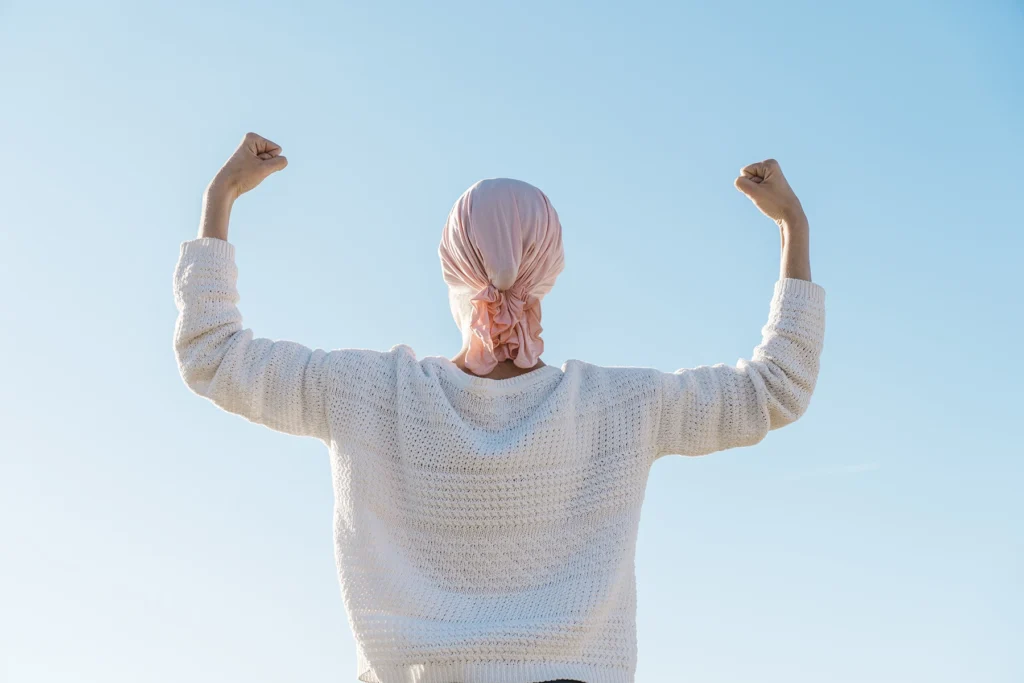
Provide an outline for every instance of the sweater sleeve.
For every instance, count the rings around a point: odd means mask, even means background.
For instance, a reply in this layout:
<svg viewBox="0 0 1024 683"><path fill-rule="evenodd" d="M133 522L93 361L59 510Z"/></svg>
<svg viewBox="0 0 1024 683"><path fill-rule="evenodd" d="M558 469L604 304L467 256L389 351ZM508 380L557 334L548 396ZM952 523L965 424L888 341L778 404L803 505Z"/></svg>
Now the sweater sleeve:
<svg viewBox="0 0 1024 683"><path fill-rule="evenodd" d="M735 366L724 364L686 368L660 375L660 415L656 437L656 458L666 454L701 455L736 447L751 446L763 440L769 431L795 422L807 409L817 380L825 330L825 290L818 283L794 278L784 278L776 281L767 324L761 329L762 341L754 349L750 359L740 359Z"/></svg>
<svg viewBox="0 0 1024 683"><path fill-rule="evenodd" d="M182 243L173 281L175 303L179 312L174 332L174 348L180 375L190 389L225 410L275 430L294 435L315 437L326 442L330 438L325 407L331 354L321 349L312 350L292 341L254 338L252 330L242 328L242 316L236 305L239 299L234 244L214 238L200 238Z"/></svg>

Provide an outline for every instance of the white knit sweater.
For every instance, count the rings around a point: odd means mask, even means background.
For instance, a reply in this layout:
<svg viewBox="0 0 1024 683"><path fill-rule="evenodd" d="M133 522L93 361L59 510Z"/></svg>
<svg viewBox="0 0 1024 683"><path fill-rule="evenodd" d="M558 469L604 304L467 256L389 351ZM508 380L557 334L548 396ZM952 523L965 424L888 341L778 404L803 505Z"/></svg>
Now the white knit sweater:
<svg viewBox="0 0 1024 683"><path fill-rule="evenodd" d="M442 356L417 357L402 343L385 352L363 349L313 350L294 342L258 338L242 327L233 244L213 238L183 242L173 282L179 313L173 342L181 374L188 387L225 410L275 430L320 439L329 449L333 475L336 561L344 604L357 645L358 679L368 683L531 683L563 678L593 683L632 683L637 665L635 547L648 473L655 459L667 454L697 455L759 443L770 430L795 422L807 409L817 378L825 324L825 290L816 283L792 278L776 281L768 319L751 360L665 372L642 367L600 367L574 359L502 381L470 376Z"/></svg>

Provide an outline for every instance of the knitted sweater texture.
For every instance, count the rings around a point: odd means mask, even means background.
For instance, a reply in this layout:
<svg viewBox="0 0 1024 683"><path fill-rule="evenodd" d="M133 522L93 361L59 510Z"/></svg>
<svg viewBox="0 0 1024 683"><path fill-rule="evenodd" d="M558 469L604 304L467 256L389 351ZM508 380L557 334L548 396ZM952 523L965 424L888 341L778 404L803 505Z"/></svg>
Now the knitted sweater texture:
<svg viewBox="0 0 1024 683"><path fill-rule="evenodd" d="M786 278L775 283L767 322L749 360L665 372L643 367L601 367L574 359L501 381L471 376L443 356L418 357L402 343L385 352L363 349L314 350L292 341L257 338L241 324L234 245L213 237L182 242L173 284L178 311L174 347L181 376L190 389L225 410L277 431L320 439L329 450L334 492L335 555L343 601L357 645L357 678L366 683L531 683L563 678L593 683L633 683L637 666L635 548L646 484L652 463L666 454L697 455L757 444L772 430L794 422L807 410L817 378L824 337L826 291L815 282Z"/></svg>

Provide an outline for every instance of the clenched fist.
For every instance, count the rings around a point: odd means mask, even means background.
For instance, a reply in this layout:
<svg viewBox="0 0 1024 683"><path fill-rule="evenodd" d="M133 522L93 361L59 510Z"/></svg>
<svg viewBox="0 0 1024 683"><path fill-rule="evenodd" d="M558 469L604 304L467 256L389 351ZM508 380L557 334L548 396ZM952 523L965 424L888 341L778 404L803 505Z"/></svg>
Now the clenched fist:
<svg viewBox="0 0 1024 683"><path fill-rule="evenodd" d="M254 133L247 133L234 153L217 173L210 185L229 195L233 199L255 188L269 175L286 167L288 163L286 157L282 156L280 146Z"/></svg>
<svg viewBox="0 0 1024 683"><path fill-rule="evenodd" d="M804 219L804 212L799 201L782 172L778 162L772 158L767 160L749 165L742 169L739 176L734 183L736 188L749 197L760 211L781 225Z"/></svg>

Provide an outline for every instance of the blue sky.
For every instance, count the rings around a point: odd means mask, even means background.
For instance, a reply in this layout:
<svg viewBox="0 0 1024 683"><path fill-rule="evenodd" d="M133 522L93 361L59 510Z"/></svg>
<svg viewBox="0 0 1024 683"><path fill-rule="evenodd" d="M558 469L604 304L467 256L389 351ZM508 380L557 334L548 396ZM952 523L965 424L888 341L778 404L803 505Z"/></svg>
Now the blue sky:
<svg viewBox="0 0 1024 683"><path fill-rule="evenodd" d="M0 4L0 207L0 352L6 360L0 396L0 681L27 682L355 681L355 652L334 571L328 453L317 441L284 436L227 414L189 392L177 374L171 345L175 316L170 282L180 243L196 235L202 189L248 129L281 143L291 165L235 205L230 238L237 248L241 312L256 334L326 348L411 346L420 357L459 351L436 251L446 213L461 191L482 177L518 177L545 189L563 219L567 267L544 304L545 359L674 369L747 358L759 339L779 266L778 230L731 186L740 166L770 156L779 159L811 218L812 278L827 289L828 325L817 391L804 418L756 446L693 459L665 457L652 467L637 545L639 682L1007 682L1024 680L1024 661L1012 647L1024 630L1021 390L1021 112L1024 102L1024 9L1016 2L556 3L28 3Z"/></svg>

